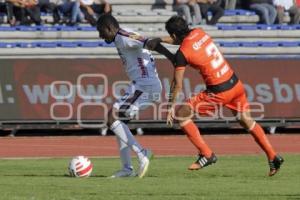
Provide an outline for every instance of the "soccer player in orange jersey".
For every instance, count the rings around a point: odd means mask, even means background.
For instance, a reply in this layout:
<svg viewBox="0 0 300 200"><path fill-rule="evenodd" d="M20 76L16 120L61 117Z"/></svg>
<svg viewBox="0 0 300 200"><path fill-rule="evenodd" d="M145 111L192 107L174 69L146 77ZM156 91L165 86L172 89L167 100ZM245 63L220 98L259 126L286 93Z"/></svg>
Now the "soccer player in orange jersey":
<svg viewBox="0 0 300 200"><path fill-rule="evenodd" d="M189 139L199 151L199 158L188 168L191 170L197 170L217 162L217 158L210 148L203 139L198 128L195 124L192 119L194 112L201 114L207 114L222 106L229 108L237 118L242 126L248 130L258 144L264 151L268 158L270 168L269 177L276 174L284 160L281 156L277 155L265 134L261 126L251 117L249 106L244 88L242 83L227 62L209 35L207 35L201 28L190 29L184 19L178 16L172 16L166 23L166 29L171 37L153 39L147 43L148 47L153 49L162 42L170 43L180 45L179 49L174 56L173 62L175 67L173 81L171 87L167 120L167 124L172 125L174 119L178 120L181 128L186 134ZM175 113L174 109L177 97L182 88L185 69L189 66L200 72L206 85L206 90L188 99L186 104L180 106Z"/></svg>

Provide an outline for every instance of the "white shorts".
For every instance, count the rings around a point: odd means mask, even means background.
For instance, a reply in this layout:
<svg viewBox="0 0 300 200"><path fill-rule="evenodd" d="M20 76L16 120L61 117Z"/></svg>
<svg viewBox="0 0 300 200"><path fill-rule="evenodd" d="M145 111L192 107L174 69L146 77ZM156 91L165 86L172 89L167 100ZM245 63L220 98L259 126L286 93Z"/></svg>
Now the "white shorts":
<svg viewBox="0 0 300 200"><path fill-rule="evenodd" d="M113 104L113 108L120 110L120 112L124 112L125 116L131 119L133 119L136 114L141 110L144 110L151 105L156 102L159 102L161 98L161 93L162 89L161 82L159 81L152 85L139 85L135 83L131 83L126 90L125 94Z"/></svg>

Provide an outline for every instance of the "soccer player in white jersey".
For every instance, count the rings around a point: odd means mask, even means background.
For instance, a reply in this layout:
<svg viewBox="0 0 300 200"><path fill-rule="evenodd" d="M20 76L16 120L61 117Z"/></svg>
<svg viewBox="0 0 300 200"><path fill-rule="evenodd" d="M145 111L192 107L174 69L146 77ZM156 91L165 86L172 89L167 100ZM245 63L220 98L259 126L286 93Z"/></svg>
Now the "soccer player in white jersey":
<svg viewBox="0 0 300 200"><path fill-rule="evenodd" d="M152 154L150 150L143 148L134 137L127 125L127 122L135 116L139 110L145 109L149 104L159 100L162 88L155 66L154 59L150 51L144 48L147 39L128 29L121 29L117 20L113 16L106 14L100 17L97 23L97 29L99 33L99 37L103 39L108 43L114 42L124 66L127 75L131 82L124 96L115 102L107 117L107 124L111 131L113 131L117 138L119 144L120 156L122 164L122 169L114 174L111 178L139 176L141 179L147 172ZM139 168L137 174L135 172L132 166L130 153L132 149L137 155L139 162Z"/></svg>

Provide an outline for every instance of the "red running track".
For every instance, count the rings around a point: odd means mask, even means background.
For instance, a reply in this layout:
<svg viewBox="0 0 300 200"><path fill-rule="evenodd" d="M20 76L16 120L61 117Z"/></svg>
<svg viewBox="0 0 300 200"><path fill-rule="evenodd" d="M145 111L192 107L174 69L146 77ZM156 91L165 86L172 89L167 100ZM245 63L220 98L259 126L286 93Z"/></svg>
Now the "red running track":
<svg viewBox="0 0 300 200"><path fill-rule="evenodd" d="M67 157L81 155L96 157L99 156L118 156L117 145L114 136L63 136L59 137L4 137L0 138L0 158L33 157ZM216 154L236 155L239 154L261 154L263 153L250 135L205 135L204 138ZM197 151L185 136L137 136L138 141L144 146L153 150L154 154L160 156L190 155L192 156L196 155ZM300 153L300 134L295 134L291 135L267 135L278 153Z"/></svg>

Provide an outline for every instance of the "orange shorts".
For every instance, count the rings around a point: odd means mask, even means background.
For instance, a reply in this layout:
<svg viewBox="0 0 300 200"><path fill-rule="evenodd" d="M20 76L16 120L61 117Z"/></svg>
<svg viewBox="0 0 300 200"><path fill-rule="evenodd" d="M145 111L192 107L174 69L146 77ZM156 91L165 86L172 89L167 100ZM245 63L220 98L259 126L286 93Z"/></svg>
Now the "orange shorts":
<svg viewBox="0 0 300 200"><path fill-rule="evenodd" d="M197 112L202 115L208 115L217 109L222 106L224 106L232 110L240 112L249 111L249 105L243 85L241 81L237 81L239 82L231 89L224 92L218 93L217 94L206 91L200 92L198 95L194 96L187 100L187 102L192 108L195 112Z"/></svg>

